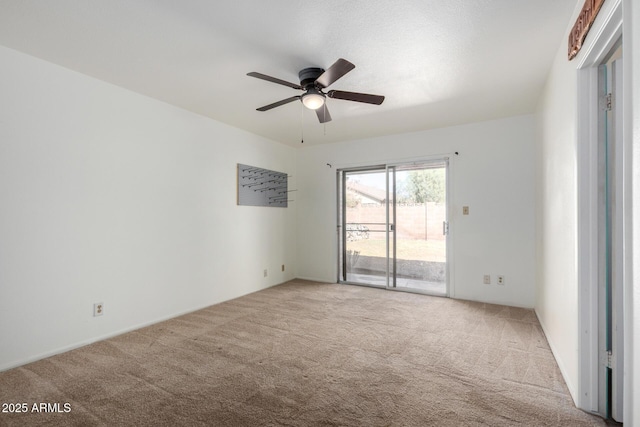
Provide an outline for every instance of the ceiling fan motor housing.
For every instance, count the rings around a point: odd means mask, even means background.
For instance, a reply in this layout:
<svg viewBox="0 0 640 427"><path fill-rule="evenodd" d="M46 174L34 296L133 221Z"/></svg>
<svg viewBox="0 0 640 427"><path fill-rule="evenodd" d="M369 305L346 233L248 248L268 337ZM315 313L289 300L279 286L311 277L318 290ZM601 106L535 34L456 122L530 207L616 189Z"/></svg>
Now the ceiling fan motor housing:
<svg viewBox="0 0 640 427"><path fill-rule="evenodd" d="M306 90L315 87L315 82L318 77L323 74L325 70L321 68L312 67L310 68L306 68L300 71L299 74L300 85Z"/></svg>

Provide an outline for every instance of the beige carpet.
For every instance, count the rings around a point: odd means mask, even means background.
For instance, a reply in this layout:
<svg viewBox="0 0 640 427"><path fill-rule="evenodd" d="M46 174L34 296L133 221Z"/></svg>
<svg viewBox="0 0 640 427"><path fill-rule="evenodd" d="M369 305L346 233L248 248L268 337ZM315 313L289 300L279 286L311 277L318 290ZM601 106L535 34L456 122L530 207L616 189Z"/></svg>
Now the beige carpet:
<svg viewBox="0 0 640 427"><path fill-rule="evenodd" d="M28 403L29 412L17 414L0 413L0 425L157 426L163 425L266 426L511 426L601 426L604 422L575 408L533 311L514 308L352 286L294 281L15 369L0 373L0 403ZM61 413L31 413L34 403L59 403Z"/></svg>

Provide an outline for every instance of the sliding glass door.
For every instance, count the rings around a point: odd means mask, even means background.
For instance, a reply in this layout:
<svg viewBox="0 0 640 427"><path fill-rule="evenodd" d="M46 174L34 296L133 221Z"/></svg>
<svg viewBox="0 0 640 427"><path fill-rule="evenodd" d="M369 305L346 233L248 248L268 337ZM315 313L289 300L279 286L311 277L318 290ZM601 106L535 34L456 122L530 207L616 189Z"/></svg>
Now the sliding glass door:
<svg viewBox="0 0 640 427"><path fill-rule="evenodd" d="M342 280L347 282L387 287L387 270L388 266L387 249L388 237L387 204L387 178L386 169L378 167L364 170L342 171L342 210L343 214L342 235Z"/></svg>
<svg viewBox="0 0 640 427"><path fill-rule="evenodd" d="M448 295L447 241L448 233L447 202L447 160L443 159L438 161L406 164L376 166L362 169L347 169L339 171L339 224L340 235L339 282L382 287L440 295Z"/></svg>

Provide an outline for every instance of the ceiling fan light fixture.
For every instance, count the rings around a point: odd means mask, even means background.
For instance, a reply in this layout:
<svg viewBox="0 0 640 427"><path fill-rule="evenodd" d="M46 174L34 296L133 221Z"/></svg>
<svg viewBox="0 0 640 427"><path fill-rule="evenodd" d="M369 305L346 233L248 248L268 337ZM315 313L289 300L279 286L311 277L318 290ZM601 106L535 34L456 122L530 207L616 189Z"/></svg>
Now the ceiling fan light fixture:
<svg viewBox="0 0 640 427"><path fill-rule="evenodd" d="M317 90L309 89L302 97L302 102L305 107L312 110L316 110L324 105L325 101L325 96Z"/></svg>

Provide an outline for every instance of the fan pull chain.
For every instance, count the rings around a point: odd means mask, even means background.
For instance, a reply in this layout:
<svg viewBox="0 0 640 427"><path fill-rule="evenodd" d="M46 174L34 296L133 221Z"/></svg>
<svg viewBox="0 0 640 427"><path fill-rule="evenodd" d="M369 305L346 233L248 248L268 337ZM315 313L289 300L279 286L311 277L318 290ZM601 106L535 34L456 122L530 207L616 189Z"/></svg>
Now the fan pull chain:
<svg viewBox="0 0 640 427"><path fill-rule="evenodd" d="M323 131L324 135L322 136L326 136L326 119L327 111L326 100L324 104L323 103L324 114L325 120L323 124Z"/></svg>
<svg viewBox="0 0 640 427"><path fill-rule="evenodd" d="M301 143L304 143L304 106L305 105L301 104Z"/></svg>

